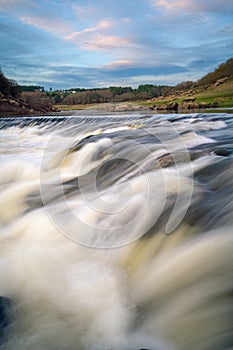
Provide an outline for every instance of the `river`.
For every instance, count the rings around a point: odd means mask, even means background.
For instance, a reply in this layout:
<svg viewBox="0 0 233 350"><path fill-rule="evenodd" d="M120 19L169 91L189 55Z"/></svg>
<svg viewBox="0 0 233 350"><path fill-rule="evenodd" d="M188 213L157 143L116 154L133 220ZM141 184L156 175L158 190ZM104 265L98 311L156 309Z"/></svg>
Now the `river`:
<svg viewBox="0 0 233 350"><path fill-rule="evenodd" d="M208 114L125 114L36 117L0 119L0 350L140 350L216 350L233 349L233 304L232 300L233 270L233 114L215 112Z"/></svg>

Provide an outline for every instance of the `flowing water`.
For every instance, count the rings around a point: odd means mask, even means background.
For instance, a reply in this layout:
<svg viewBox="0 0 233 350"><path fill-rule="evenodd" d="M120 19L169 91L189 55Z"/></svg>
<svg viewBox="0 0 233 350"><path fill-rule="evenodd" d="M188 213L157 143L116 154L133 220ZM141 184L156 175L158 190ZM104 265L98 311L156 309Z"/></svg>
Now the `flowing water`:
<svg viewBox="0 0 233 350"><path fill-rule="evenodd" d="M112 115L0 119L0 128L0 349L8 350L69 350L137 350L141 349L160 350L216 350L233 349L233 296L232 292L233 272L233 115L220 113L211 114L163 115L118 114Z"/></svg>

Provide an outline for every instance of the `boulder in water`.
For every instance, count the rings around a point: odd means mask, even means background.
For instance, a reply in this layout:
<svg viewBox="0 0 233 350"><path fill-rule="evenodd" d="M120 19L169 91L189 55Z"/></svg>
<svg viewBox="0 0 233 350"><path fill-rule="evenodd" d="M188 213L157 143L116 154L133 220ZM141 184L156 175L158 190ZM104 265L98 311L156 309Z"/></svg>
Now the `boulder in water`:
<svg viewBox="0 0 233 350"><path fill-rule="evenodd" d="M12 321L11 312L12 314L12 300L9 298L0 296L0 346L4 341L4 337L6 334L6 332Z"/></svg>

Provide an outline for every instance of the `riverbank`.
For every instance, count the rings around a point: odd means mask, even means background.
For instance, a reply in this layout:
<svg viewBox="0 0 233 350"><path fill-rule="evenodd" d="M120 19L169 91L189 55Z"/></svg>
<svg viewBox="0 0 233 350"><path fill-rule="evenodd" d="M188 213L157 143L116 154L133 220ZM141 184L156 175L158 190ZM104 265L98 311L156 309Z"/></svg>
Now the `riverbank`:
<svg viewBox="0 0 233 350"><path fill-rule="evenodd" d="M21 99L19 98L15 98L11 96L7 97L1 94L0 95L0 117L3 118L5 117L22 116L45 115L51 112L55 112L59 110L56 107L49 103L45 104L37 103L31 104L27 103Z"/></svg>
<svg viewBox="0 0 233 350"><path fill-rule="evenodd" d="M182 113L203 111L201 112L207 112L215 110L216 108L220 109L229 110L233 107L233 79L232 79L217 85L216 84L197 88L190 91L181 91L175 95L170 95L166 97L161 96L145 101L140 100L138 101L115 102L86 104L78 104L68 105L64 104L38 103L34 105L27 103L20 99L8 98L0 96L0 117L30 116L37 115L53 115L59 113L72 114L82 112L96 111L99 113L107 113L138 112L152 112L164 113L177 112Z"/></svg>
<svg viewBox="0 0 233 350"><path fill-rule="evenodd" d="M233 106L233 79L220 83L196 88L189 91L180 91L174 95L170 95L165 97L161 96L146 101L120 102L99 103L91 104L79 104L69 105L59 104L53 106L63 111L86 111L93 110L107 112L121 112L144 111L157 111L160 113L165 113L170 111L183 112L207 111L210 109L231 109Z"/></svg>
<svg viewBox="0 0 233 350"><path fill-rule="evenodd" d="M170 104L177 104L179 109L211 108L211 106L221 108L229 108L233 107L233 78L226 81L221 82L217 82L214 84L198 87L188 91L179 91L175 94L164 97L162 96L145 101L143 101L140 103L144 106L155 109ZM187 99L191 108L184 108L189 106L188 104L184 105L184 103Z"/></svg>

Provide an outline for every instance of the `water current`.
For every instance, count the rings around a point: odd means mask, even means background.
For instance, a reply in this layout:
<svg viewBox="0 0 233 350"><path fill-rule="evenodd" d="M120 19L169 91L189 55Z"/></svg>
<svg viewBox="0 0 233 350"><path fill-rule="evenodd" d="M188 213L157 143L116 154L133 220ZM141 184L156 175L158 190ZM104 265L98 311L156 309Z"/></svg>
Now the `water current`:
<svg viewBox="0 0 233 350"><path fill-rule="evenodd" d="M233 114L212 113L208 114L143 114L84 115L65 117L33 117L0 119L0 350L140 350L216 350L233 349Z"/></svg>

